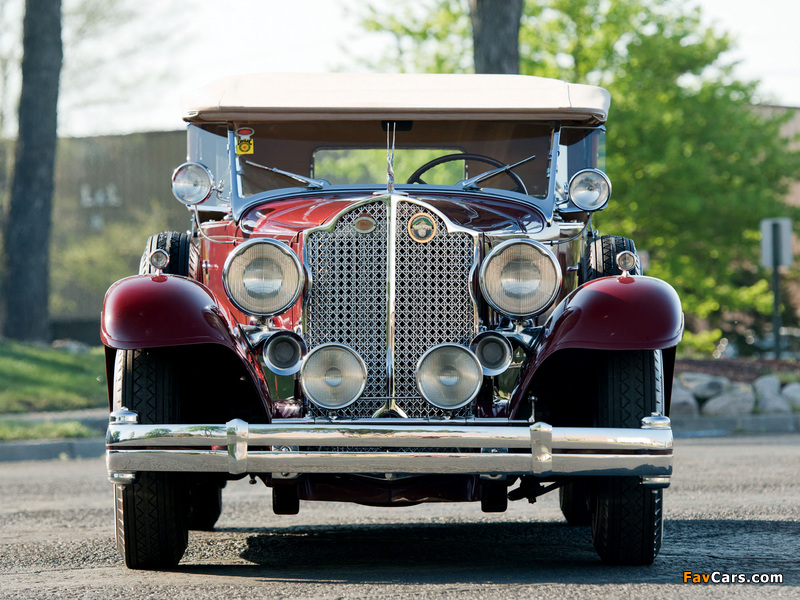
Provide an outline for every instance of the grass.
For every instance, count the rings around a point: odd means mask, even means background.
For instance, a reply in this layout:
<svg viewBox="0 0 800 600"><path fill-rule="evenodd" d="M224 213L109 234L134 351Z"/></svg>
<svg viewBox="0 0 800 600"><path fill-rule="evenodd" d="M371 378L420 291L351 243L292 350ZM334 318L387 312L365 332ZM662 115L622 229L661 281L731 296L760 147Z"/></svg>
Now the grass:
<svg viewBox="0 0 800 600"><path fill-rule="evenodd" d="M0 413L18 413L34 411L58 411L107 406L104 351L102 347L91 348L86 352L77 354L44 346L20 343L5 339L0 341Z"/></svg>
<svg viewBox="0 0 800 600"><path fill-rule="evenodd" d="M101 437L104 433L88 427L78 421L44 422L31 423L26 421L0 420L0 442L27 440L70 438Z"/></svg>

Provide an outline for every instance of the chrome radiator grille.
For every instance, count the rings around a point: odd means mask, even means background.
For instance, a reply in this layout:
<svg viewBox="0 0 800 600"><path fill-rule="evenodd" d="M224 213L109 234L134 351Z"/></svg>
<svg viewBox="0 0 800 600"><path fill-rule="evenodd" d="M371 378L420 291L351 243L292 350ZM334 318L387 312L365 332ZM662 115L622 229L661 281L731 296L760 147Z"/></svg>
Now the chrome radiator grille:
<svg viewBox="0 0 800 600"><path fill-rule="evenodd" d="M368 372L367 386L361 399L336 414L345 418L369 418L384 405L390 392L387 381L389 340L387 336L389 259L387 250L391 224L388 206L382 202L374 202L357 208L341 217L332 231L314 231L306 239L306 265L311 275L312 285L305 309L305 338L309 349L328 342L340 342L351 346L365 361ZM394 395L398 407L410 417L425 417L446 414L420 397L415 384L416 361L430 348L444 342L468 343L474 334L475 314L469 287L475 244L471 235L461 232L449 233L443 221L432 212L419 205L400 201L396 209L395 275ZM408 220L420 211L436 221L437 233L429 243L417 243L408 235ZM376 227L371 233L358 233L353 221L365 214L375 219ZM469 406L449 414L469 415Z"/></svg>
<svg viewBox="0 0 800 600"><path fill-rule="evenodd" d="M365 361L368 374L367 384L362 398L353 406L338 412L344 416L348 412L357 411L359 416L372 416L383 404L382 397L386 397L387 309L387 268L388 206L378 201L346 214L338 221L334 230L329 232L317 231L308 236L306 244L307 267L312 277L312 290L305 308L305 340L309 350L324 343L334 342L343 343L353 348ZM376 226L373 232L366 234L356 232L354 221L365 213L375 220Z"/></svg>

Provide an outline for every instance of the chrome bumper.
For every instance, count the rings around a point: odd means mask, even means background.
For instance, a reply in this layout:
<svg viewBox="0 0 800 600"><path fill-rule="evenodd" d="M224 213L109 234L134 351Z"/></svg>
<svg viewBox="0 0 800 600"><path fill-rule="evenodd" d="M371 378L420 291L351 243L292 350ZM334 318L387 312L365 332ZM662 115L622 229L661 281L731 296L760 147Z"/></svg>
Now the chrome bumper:
<svg viewBox="0 0 800 600"><path fill-rule="evenodd" d="M303 420L284 420L270 424L250 424L238 419L222 424L167 424L141 425L135 412L122 410L111 413L107 437L107 465L110 481L120 484L133 482L137 471L208 472L236 474L255 473L362 473L532 475L540 477L563 476L642 476L644 484L654 487L667 487L672 470L673 442L669 419L656 415L642 419L642 427L629 429L553 427L548 424L479 419L427 421L407 419L370 419L342 422ZM316 447L321 451L298 451L298 447ZM358 451L342 452L341 447L357 447Z"/></svg>

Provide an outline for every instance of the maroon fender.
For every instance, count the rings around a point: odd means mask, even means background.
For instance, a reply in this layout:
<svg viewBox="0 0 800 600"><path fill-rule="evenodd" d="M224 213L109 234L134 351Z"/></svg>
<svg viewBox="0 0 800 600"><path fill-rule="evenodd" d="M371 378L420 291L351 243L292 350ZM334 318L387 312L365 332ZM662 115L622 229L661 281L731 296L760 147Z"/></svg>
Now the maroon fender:
<svg viewBox="0 0 800 600"><path fill-rule="evenodd" d="M640 276L602 278L588 282L569 295L552 315L546 327L547 332L537 356L536 363L540 364L550 355L560 350L568 349L629 350L664 349L674 347L680 342L683 332L683 313L678 295L670 285L659 279Z"/></svg>
<svg viewBox="0 0 800 600"><path fill-rule="evenodd" d="M678 295L672 287L662 280L641 276L619 276L602 278L588 282L573 292L557 307L547 323L545 336L532 361L525 367L513 396L511 410L514 415L546 360L558 351L570 349L597 350L666 350L674 348L680 342L683 332L683 313ZM668 365L664 368L669 372L668 389L671 389L673 351ZM543 377L559 377L543 369Z"/></svg>
<svg viewBox="0 0 800 600"><path fill-rule="evenodd" d="M107 292L104 302L101 324L101 340L107 346L117 349L135 349L210 343L223 345L236 350L237 344L213 294L203 285L188 278L170 275L141 275L126 278L114 283Z"/></svg>

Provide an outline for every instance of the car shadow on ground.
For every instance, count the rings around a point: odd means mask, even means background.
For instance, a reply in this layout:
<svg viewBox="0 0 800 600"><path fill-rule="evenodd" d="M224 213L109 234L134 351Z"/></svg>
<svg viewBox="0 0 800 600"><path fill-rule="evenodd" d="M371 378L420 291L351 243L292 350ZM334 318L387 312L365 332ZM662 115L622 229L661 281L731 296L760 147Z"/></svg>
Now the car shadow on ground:
<svg viewBox="0 0 800 600"><path fill-rule="evenodd" d="M312 581L331 584L354 583L380 584L471 583L481 584L506 583L564 582L593 584L646 583L682 583L684 572L762 573L767 572L784 573L785 583L800 582L800 569L796 558L800 553L800 524L787 521L667 520L663 550L652 566L611 566L602 564L593 550L590 527L571 527L563 523L529 523L525 522L416 524L393 523L253 529L240 558L252 564L221 566L183 564L179 569L227 576L260 577L273 581Z"/></svg>

